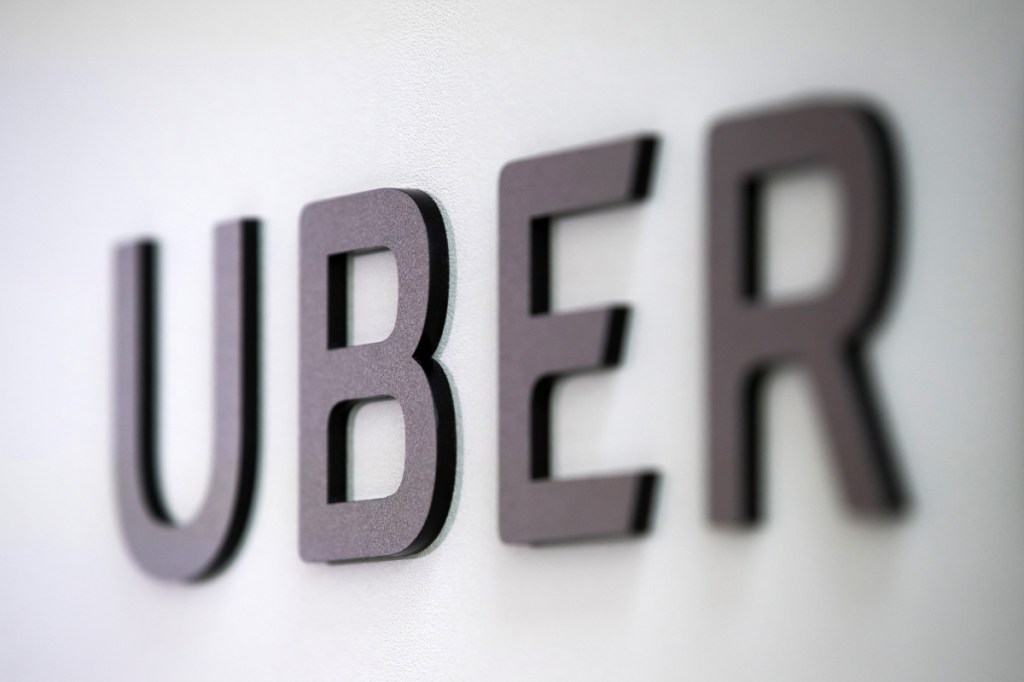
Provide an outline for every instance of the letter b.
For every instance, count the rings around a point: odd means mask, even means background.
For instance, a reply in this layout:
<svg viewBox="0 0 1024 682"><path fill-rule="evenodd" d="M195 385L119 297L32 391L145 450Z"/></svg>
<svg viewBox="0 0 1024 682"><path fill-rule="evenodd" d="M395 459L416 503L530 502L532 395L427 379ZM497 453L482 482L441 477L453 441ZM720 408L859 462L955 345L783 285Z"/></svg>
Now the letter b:
<svg viewBox="0 0 1024 682"><path fill-rule="evenodd" d="M310 204L302 211L300 257L300 323L300 556L308 562L328 562L410 555L425 549L439 534L449 511L454 487L456 459L455 417L450 387L443 369L432 357L443 331L448 300L448 249L444 223L436 204L424 193L413 190L382 189ZM405 467L399 490L386 498L350 501L348 491L348 422L353 409L361 401L391 397L401 405L405 422ZM398 275L398 310L393 333L381 342L349 347L347 336L347 258L351 253L387 247L395 257Z"/></svg>

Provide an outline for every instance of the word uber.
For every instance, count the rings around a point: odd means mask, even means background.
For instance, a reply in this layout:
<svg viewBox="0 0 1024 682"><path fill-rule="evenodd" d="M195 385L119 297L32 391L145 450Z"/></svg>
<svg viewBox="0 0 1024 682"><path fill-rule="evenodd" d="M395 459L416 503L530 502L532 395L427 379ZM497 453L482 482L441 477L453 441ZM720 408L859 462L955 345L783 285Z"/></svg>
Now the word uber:
<svg viewBox="0 0 1024 682"><path fill-rule="evenodd" d="M896 516L905 499L862 361L862 344L884 302L892 273L897 191L890 137L882 119L863 103L822 99L718 120L710 133L708 177L708 346L707 401L709 516L717 524L751 526L761 517L759 390L767 370L781 361L800 363L812 376L847 501L852 510L874 516ZM381 189L308 204L300 219L300 556L309 562L339 562L415 554L436 541L452 504L456 467L456 416L449 377L433 356L444 331L449 295L449 250L442 215L432 198L419 190ZM625 306L555 314L550 309L550 235L553 222L564 216L645 200L658 141L645 136L510 162L499 179L499 525L502 541L532 545L637 535L648 529L658 474L652 471L566 480L552 477L549 451L550 405L554 381L573 373L618 364L630 310ZM222 223L215 230L215 426L212 474L207 496L194 520L178 524L167 511L157 473L157 244L144 240L121 245L115 253L116 473L120 521L130 553L144 570L162 579L190 581L209 577L225 567L239 548L253 505L259 445L259 228L255 219ZM759 190L770 174L802 164L825 166L839 178L846 196L840 272L826 294L797 303L768 303L761 294L758 215ZM348 435L350 418L357 404L388 397L401 404L405 428L405 464L399 488L382 499L350 500ZM381 342L350 346L347 325L349 255L389 248L397 264L398 294L394 332Z"/></svg>

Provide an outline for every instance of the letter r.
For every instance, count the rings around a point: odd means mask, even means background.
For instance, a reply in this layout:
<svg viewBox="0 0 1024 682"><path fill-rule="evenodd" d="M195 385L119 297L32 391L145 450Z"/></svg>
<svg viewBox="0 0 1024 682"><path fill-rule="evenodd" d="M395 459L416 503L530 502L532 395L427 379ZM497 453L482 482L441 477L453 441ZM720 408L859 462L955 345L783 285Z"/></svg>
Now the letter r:
<svg viewBox="0 0 1024 682"><path fill-rule="evenodd" d="M757 412L761 379L770 366L780 362L798 362L811 371L849 505L859 512L890 514L901 508L904 498L862 362L862 344L883 304L891 274L896 192L889 140L880 119L862 106L840 103L815 103L727 120L717 125L712 133L710 154L709 353L710 516L717 523L750 525L761 515L759 434ZM774 305L761 300L758 277L758 230L756 206L764 178L776 171L802 164L821 164L837 172L846 195L840 274L828 293L809 301Z"/></svg>

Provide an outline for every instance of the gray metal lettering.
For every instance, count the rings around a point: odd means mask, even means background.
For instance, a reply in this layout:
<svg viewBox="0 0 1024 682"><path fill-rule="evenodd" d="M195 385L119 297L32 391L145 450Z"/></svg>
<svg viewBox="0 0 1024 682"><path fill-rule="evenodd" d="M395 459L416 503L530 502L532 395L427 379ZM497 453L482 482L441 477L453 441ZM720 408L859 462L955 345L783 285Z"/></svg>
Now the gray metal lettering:
<svg viewBox="0 0 1024 682"><path fill-rule="evenodd" d="M382 189L309 204L302 213L300 243L300 556L308 562L330 562L410 555L427 548L441 531L452 502L456 466L455 414L451 392L444 369L432 358L444 329L448 299L448 244L441 213L429 195L415 190ZM359 402L390 397L401 405L405 422L406 460L399 490L386 498L350 501L348 479L348 434L350 415ZM381 248L388 248L395 257L398 275L398 310L393 334L381 342L347 346L347 255Z"/></svg>
<svg viewBox="0 0 1024 682"><path fill-rule="evenodd" d="M507 543L544 543L639 534L648 528L656 476L651 472L553 481L550 471L549 440L551 394L555 379L569 374L613 366L619 363L628 314L627 306L560 314L550 314L550 232L552 221L558 217L642 200L647 194L655 146L654 138L635 139L512 162L504 168L499 183L499 382L500 536Z"/></svg>
<svg viewBox="0 0 1024 682"><path fill-rule="evenodd" d="M710 160L709 341L709 396L710 516L715 523L749 525L761 517L759 390L766 372L778 362L796 362L811 371L848 504L858 512L889 516L902 508L905 498L862 360L863 342L881 310L892 274L893 243L896 233L896 184L891 145L880 117L860 104L821 102L734 118L717 124L711 136ZM808 301L774 304L761 300L756 203L765 177L776 171L804 164L820 164L836 171L845 192L844 245L840 274L828 293Z"/></svg>
<svg viewBox="0 0 1024 682"><path fill-rule="evenodd" d="M116 478L121 526L130 552L142 569L162 579L189 581L210 577L226 566L239 547L250 515L257 472L259 351L258 340L258 224L250 219L220 224L216 229L214 305L215 426L212 471L207 497L196 517L186 524L176 523L166 509L157 474L157 244L148 240L120 246L115 253L115 358Z"/></svg>

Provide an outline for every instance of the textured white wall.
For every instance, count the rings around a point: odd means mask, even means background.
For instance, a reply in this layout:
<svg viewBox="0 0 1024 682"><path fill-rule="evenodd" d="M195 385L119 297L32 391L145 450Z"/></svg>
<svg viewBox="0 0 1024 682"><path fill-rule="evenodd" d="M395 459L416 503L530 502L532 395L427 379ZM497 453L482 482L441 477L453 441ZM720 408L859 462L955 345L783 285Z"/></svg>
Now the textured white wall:
<svg viewBox="0 0 1024 682"><path fill-rule="evenodd" d="M1024 152L1024 5L1018 1L933 2L713 1L432 2L6 0L0 8L0 670L4 679L570 679L583 673L599 679L1019 680L1024 652ZM800 374L785 374L770 388L769 522L755 534L714 530L703 518L704 163L708 126L726 112L821 93L862 95L880 102L891 118L903 154L907 215L901 274L886 321L871 346L871 361L916 504L905 522L880 526L854 521L842 505L811 395ZM453 236L454 310L440 357L456 386L461 435L459 486L445 540L419 559L341 566L305 565L297 557L297 217L305 202L383 186L419 187L439 200ZM641 541L539 549L504 546L496 533L496 184L500 167L511 158L652 130L664 139L653 196L639 207L564 222L557 234L557 303L564 308L626 299L637 311L622 369L568 383L557 397L556 472L573 474L651 464L665 475L653 533ZM113 505L110 396L111 249L118 240L149 232L164 244L163 469L172 506L182 516L197 508L204 491L210 444L210 252L212 222L245 213L265 219L265 403L263 463L252 530L235 564L213 583L185 587L157 583L136 570L122 549ZM828 274L830 200L827 179L813 176L780 181L773 198L773 280L783 292ZM386 259L363 268L369 305L387 291ZM387 434L398 413L386 406L366 413L367 433ZM386 488L396 460L383 451L379 485ZM385 452L398 440L371 438Z"/></svg>

